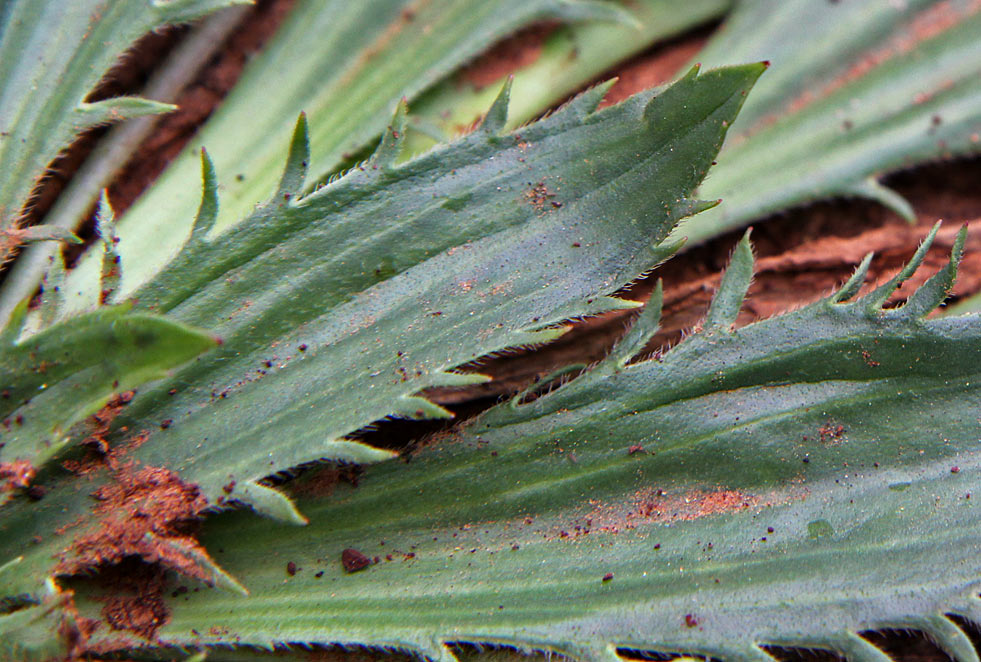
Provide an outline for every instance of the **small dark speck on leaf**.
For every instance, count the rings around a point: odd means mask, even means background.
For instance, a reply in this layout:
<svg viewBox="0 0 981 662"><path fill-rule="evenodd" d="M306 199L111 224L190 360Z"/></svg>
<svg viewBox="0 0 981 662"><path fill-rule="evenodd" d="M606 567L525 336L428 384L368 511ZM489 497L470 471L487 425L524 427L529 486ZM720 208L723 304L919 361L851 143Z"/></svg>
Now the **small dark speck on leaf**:
<svg viewBox="0 0 981 662"><path fill-rule="evenodd" d="M342 551L341 559L344 570L349 573L360 571L372 564L372 560L359 551L352 548L347 548Z"/></svg>
<svg viewBox="0 0 981 662"><path fill-rule="evenodd" d="M286 566L286 571L289 576L295 576L297 569L295 562L289 561Z"/></svg>
<svg viewBox="0 0 981 662"><path fill-rule="evenodd" d="M955 474L960 472L960 468L957 466L953 466L950 470L951 473Z"/></svg>
<svg viewBox="0 0 981 662"><path fill-rule="evenodd" d="M767 533L771 533L770 534L774 533L774 529L771 525L771 527L767 527Z"/></svg>
<svg viewBox="0 0 981 662"><path fill-rule="evenodd" d="M319 579L320 578L322 578L324 574L324 571L318 571L314 576Z"/></svg>
<svg viewBox="0 0 981 662"><path fill-rule="evenodd" d="M170 388L167 394L172 396L175 395L177 393L177 389L175 388Z"/></svg>
<svg viewBox="0 0 981 662"><path fill-rule="evenodd" d="M602 579L603 582L607 582L612 581L613 577L614 579L614 573L610 572L604 575Z"/></svg>
<svg viewBox="0 0 981 662"><path fill-rule="evenodd" d="M305 352L308 348L307 344L301 344L300 346L299 344L298 350L301 352Z"/></svg>
<svg viewBox="0 0 981 662"><path fill-rule="evenodd" d="M160 423L160 428L163 429L168 429L173 424L173 420L171 419L166 419Z"/></svg>
<svg viewBox="0 0 981 662"><path fill-rule="evenodd" d="M687 627L692 628L696 627L699 623L697 617L693 614L685 614L684 620Z"/></svg>
<svg viewBox="0 0 981 662"><path fill-rule="evenodd" d="M242 174L237 174L236 176L236 180L240 182L244 181L245 180L245 176Z"/></svg>

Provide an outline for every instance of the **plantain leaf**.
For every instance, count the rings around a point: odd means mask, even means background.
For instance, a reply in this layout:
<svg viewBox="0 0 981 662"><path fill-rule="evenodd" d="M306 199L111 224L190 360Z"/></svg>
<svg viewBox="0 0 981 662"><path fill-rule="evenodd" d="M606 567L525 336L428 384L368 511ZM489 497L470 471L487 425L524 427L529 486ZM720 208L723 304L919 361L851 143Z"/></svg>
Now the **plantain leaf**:
<svg viewBox="0 0 981 662"><path fill-rule="evenodd" d="M695 244L786 208L829 197L863 197L879 202L912 221L916 212L900 196L877 181L885 174L928 161L981 153L981 5L971 0L916 0L900 3L860 0L853 2L828 2L757 0L741 3L696 60L708 65L758 59L770 60L774 68L739 117L712 177L699 192L706 199L723 198L725 204L681 226L677 233Z"/></svg>
<svg viewBox="0 0 981 662"><path fill-rule="evenodd" d="M250 588L249 599L214 591L178 592L167 598L171 619L157 633L161 642L177 646L241 645L268 648L283 642L354 644L410 650L434 660L453 660L448 646L460 642L542 650L586 660L616 660L618 651L717 657L728 660L771 661L766 645L830 648L858 661L891 659L859 634L869 628L921 628L963 662L977 659L965 636L946 614L978 620L978 508L977 366L981 364L981 328L976 317L926 320L901 308L886 310L833 295L809 307L735 330L720 328L693 335L660 358L622 366L619 354L567 385L527 404L504 403L415 454L410 463L368 467L355 487L338 483L330 497L306 496L298 499L311 524L303 529L262 522L243 513L228 513L209 521L203 540L219 562ZM725 278L715 303L728 302L744 283L742 276ZM373 561L352 573L353 550ZM289 603L289 617L270 620L269 614Z"/></svg>
<svg viewBox="0 0 981 662"><path fill-rule="evenodd" d="M214 226L219 232L249 216L255 207L274 193L295 118L304 110L310 122L310 180L317 181L327 177L381 134L400 98L413 98L497 40L534 21L554 19L562 21L609 21L633 24L631 14L614 3L595 0L435 0L424 2L409 0L299 0L274 38L247 68L234 89L199 134L149 191L120 220L121 253L130 265L122 281L122 293L130 294L151 277L179 250L189 230L196 202L185 194L199 183L198 150L206 146L215 165L223 201ZM85 308L96 301L91 287L95 255L81 269L72 289L87 293L74 307Z"/></svg>
<svg viewBox="0 0 981 662"><path fill-rule="evenodd" d="M165 24L186 21L227 5L239 3L243 0L202 0L180 1L121 0L112 2L101 0L11 0L0 5L0 231L14 228L30 192L51 162L82 130L100 124L173 110L173 106L133 97L112 98L88 104L85 99L103 74L138 37Z"/></svg>

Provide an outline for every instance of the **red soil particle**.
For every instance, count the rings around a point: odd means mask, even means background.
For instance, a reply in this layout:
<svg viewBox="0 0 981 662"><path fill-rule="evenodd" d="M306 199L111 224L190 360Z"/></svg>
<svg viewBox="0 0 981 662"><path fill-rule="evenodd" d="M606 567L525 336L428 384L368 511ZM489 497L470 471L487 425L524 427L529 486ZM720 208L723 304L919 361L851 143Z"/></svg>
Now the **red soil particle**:
<svg viewBox="0 0 981 662"><path fill-rule="evenodd" d="M358 550L351 548L347 548L342 551L341 559L344 570L349 573L360 571L372 564L372 560Z"/></svg>
<svg viewBox="0 0 981 662"><path fill-rule="evenodd" d="M628 449L628 455L633 455L637 453L643 453L645 452L641 444L631 445Z"/></svg>
<svg viewBox="0 0 981 662"><path fill-rule="evenodd" d="M829 422L819 427L818 432L821 443L832 444L841 441L844 437L845 429L842 425Z"/></svg>
<svg viewBox="0 0 981 662"><path fill-rule="evenodd" d="M696 615L689 613L684 616L684 619L686 627L691 628L698 627L699 621Z"/></svg>
<svg viewBox="0 0 981 662"><path fill-rule="evenodd" d="M296 575L297 571L297 566L295 562L289 561L286 565L286 570L287 574L291 577Z"/></svg>
<svg viewBox="0 0 981 662"><path fill-rule="evenodd" d="M16 461L0 463L0 493L13 491L19 489L28 488L36 473L36 468L27 460L14 460Z"/></svg>
<svg viewBox="0 0 981 662"><path fill-rule="evenodd" d="M556 194L549 190L544 180L534 184L530 184L530 188L523 194L528 203L539 212L544 212L551 206L556 208L561 207L561 204L556 205L552 200Z"/></svg>

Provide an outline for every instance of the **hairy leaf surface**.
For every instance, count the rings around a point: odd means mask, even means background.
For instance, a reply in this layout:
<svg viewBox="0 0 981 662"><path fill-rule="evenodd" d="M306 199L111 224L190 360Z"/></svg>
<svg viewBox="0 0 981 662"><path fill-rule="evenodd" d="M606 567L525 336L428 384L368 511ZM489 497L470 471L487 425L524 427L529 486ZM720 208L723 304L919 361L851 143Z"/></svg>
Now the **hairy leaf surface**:
<svg viewBox="0 0 981 662"><path fill-rule="evenodd" d="M638 304L607 296L672 252L659 244L679 218L704 206L687 198L710 164L747 91L765 68L759 64L691 74L658 96L645 95L599 113L592 112L604 89L590 91L553 116L516 134L498 135L506 110L506 93L493 106L482 131L403 165L394 165L404 113L400 113L372 161L308 196L298 194L306 152L305 121L299 123L280 193L240 226L209 240L217 200L213 173L205 160L205 192L194 234L181 255L136 297L139 306L192 325L204 324L222 336L223 345L154 390L139 394L116 422L149 437L125 455L136 467L165 467L196 488L212 507L236 501L279 519L301 524L305 519L284 496L260 481L269 475L324 458L367 464L393 455L346 438L353 432L388 415L416 418L450 415L417 394L427 386L473 383L483 377L453 372L456 366L504 348L544 342L561 333L563 320ZM82 479L55 477L43 502L11 504L0 529L18 534L0 538L0 558L25 556L19 573L9 578L10 593L32 592L52 569L52 557L75 559L72 543L103 526L88 497L110 478L102 475ZM36 533L44 539L25 552L23 539ZM112 442L127 442L122 432Z"/></svg>
<svg viewBox="0 0 981 662"><path fill-rule="evenodd" d="M944 614L957 613L978 620L977 456L981 334L977 318L922 319L948 292L955 269L944 269L898 309L882 310L882 301L924 256L925 247L894 281L852 302L869 262L836 294L807 308L732 331L725 321L734 319L751 270L748 244L743 245L713 305L705 328L662 356L629 365L627 360L657 326L657 299L611 357L571 383L528 404L507 403L487 412L457 434L435 440L406 463L370 467L355 487L342 483L318 494L316 481L294 486L311 526L293 530L233 512L211 521L204 539L219 561L248 585L252 597L240 598L212 591L180 592L168 600L173 616L159 633L161 642L184 646L219 644L270 646L285 642L361 644L400 648L448 661L450 642L469 642L548 650L590 660L614 660L617 648L751 660L773 660L760 645L827 647L860 661L888 659L857 633L870 628L911 627L927 631L955 658L968 662L978 659L966 637ZM354 572L344 572L343 550L354 549L377 562ZM268 617L289 603L289 617Z"/></svg>

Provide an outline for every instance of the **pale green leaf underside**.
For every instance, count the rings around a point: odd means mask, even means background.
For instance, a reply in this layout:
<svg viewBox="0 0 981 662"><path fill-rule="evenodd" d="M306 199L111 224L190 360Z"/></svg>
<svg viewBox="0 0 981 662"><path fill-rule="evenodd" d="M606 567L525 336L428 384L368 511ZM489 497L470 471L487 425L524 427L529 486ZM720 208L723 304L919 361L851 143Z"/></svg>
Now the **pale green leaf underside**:
<svg viewBox="0 0 981 662"><path fill-rule="evenodd" d="M501 38L536 20L584 21L589 20L631 22L630 14L612 2L589 0L486 0L476 3L465 0L299 0L271 42L245 70L240 81L190 144L154 185L120 220L121 250L129 265L121 289L129 295L161 268L179 249L189 230L197 201L186 194L199 184L198 149L206 146L214 161L223 198L215 228L220 231L244 219L275 190L295 118L302 110L309 116L311 131L311 178L326 177L382 133L399 98L413 98ZM95 300L91 277L97 265L91 258L72 282L86 294L74 306L87 307Z"/></svg>
<svg viewBox="0 0 981 662"><path fill-rule="evenodd" d="M203 540L219 562L252 591L248 599L206 590L169 599L173 617L159 633L161 642L185 646L232 644L268 647L283 642L317 642L397 647L448 660L448 642L496 643L565 653L581 659L612 659L615 647L717 656L729 660L769 660L761 644L832 648L856 660L886 659L856 633L878 627L913 627L927 631L964 662L976 659L945 612L978 618L978 498L977 416L981 334L976 317L923 321L916 306L882 311L870 296L842 304L832 297L807 308L730 332L722 329L696 334L660 358L624 367L616 357L569 384L525 406L505 402L459 432L418 453L412 462L371 466L356 488L339 484L331 497L298 499L311 524L301 529L263 522L245 513L225 513L209 523ZM345 547L381 559L357 573L344 573L339 559ZM953 280L946 270L916 296L938 301ZM294 577L285 572L289 560L299 568ZM287 603L283 619L269 616Z"/></svg>
<svg viewBox="0 0 981 662"><path fill-rule="evenodd" d="M226 5L234 4L238 0L198 0L165 2L148 0L11 0L0 5L0 229L13 226L33 187L51 161L83 130L94 125L170 110L173 106L126 97L85 104L85 98L102 76L131 43L148 31L169 23L187 21Z"/></svg>
<svg viewBox="0 0 981 662"><path fill-rule="evenodd" d="M973 0L914 0L898 3L863 0L852 2L811 2L807 0L759 0L741 3L696 60L707 65L764 59L772 61L772 70L750 99L735 126L710 180L700 189L700 196L725 200L718 208L682 224L677 233L694 244L793 206L828 197L865 197L882 203L908 219L914 218L914 210L899 196L876 181L882 175L920 163L981 152L981 4Z"/></svg>

